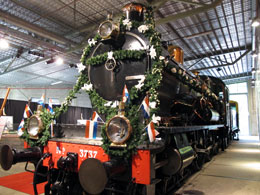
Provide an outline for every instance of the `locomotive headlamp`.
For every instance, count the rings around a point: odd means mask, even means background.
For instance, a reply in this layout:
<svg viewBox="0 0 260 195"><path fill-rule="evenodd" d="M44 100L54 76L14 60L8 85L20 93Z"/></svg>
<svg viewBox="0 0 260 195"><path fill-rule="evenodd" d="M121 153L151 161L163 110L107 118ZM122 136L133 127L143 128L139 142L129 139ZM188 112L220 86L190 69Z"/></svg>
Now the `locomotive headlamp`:
<svg viewBox="0 0 260 195"><path fill-rule="evenodd" d="M112 143L118 145L123 144L128 140L130 136L132 131L132 126L131 128L130 122L127 118L121 115L117 115L108 121L106 128L106 132L109 139Z"/></svg>
<svg viewBox="0 0 260 195"><path fill-rule="evenodd" d="M102 22L99 27L98 32L102 39L116 39L118 37L119 33L119 27L110 20L105 20L107 21Z"/></svg>
<svg viewBox="0 0 260 195"><path fill-rule="evenodd" d="M31 116L28 121L28 126L27 130L31 138L37 139L39 134L43 129L43 123L40 117L41 109L42 111L42 106L38 105L37 109L37 113Z"/></svg>
<svg viewBox="0 0 260 195"><path fill-rule="evenodd" d="M28 129L27 129L30 136L35 137L40 133L43 128L43 125L40 117L36 115L34 115L31 117L30 118L28 122Z"/></svg>

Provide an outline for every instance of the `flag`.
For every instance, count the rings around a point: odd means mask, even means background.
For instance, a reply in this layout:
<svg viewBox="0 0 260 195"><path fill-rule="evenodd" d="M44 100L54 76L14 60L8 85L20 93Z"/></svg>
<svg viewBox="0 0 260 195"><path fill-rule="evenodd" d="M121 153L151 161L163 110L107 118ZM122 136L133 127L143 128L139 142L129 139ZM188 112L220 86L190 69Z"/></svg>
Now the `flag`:
<svg viewBox="0 0 260 195"><path fill-rule="evenodd" d="M97 121L87 120L86 123L85 133L85 137L88 138L96 139L97 133L98 123Z"/></svg>
<svg viewBox="0 0 260 195"><path fill-rule="evenodd" d="M128 90L126 85L125 84L123 91L122 100L123 102L128 104L129 102L130 104L130 98Z"/></svg>
<svg viewBox="0 0 260 195"><path fill-rule="evenodd" d="M53 112L52 103L52 99L49 99L49 102L47 110L49 112L52 114L55 112Z"/></svg>
<svg viewBox="0 0 260 195"><path fill-rule="evenodd" d="M42 96L40 100L39 99L38 104L40 104L43 108L44 106L44 94L42 94Z"/></svg>
<svg viewBox="0 0 260 195"><path fill-rule="evenodd" d="M30 109L28 104L26 104L23 116L23 118L28 118L33 114L31 110Z"/></svg>
<svg viewBox="0 0 260 195"><path fill-rule="evenodd" d="M153 122L150 122L146 128L146 129L149 139L150 142L154 142L156 137L156 136L160 133L155 130Z"/></svg>
<svg viewBox="0 0 260 195"><path fill-rule="evenodd" d="M145 118L149 118L150 116L149 100L149 98L150 97L146 96L143 101L141 107L143 111L144 117Z"/></svg>
<svg viewBox="0 0 260 195"><path fill-rule="evenodd" d="M18 132L16 133L20 136L22 136L24 132L24 120L23 118L18 127Z"/></svg>
<svg viewBox="0 0 260 195"><path fill-rule="evenodd" d="M96 111L94 111L92 117L92 121L95 121L104 122L100 116L98 115Z"/></svg>

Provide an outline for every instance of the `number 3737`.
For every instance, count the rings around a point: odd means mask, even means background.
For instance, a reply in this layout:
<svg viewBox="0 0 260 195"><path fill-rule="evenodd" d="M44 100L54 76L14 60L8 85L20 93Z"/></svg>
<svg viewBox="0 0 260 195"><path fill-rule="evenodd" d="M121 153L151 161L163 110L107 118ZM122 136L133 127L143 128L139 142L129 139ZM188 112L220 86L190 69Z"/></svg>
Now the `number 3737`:
<svg viewBox="0 0 260 195"><path fill-rule="evenodd" d="M82 157L87 158L85 157L92 158L96 158L97 153L99 152L96 151L88 150L80 149L79 152L80 152L79 157Z"/></svg>

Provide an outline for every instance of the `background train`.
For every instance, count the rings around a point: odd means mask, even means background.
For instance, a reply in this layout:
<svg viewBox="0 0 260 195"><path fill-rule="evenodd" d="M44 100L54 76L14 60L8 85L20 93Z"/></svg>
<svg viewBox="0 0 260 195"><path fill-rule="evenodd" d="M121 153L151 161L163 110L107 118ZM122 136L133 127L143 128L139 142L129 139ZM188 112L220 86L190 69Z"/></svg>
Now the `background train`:
<svg viewBox="0 0 260 195"><path fill-rule="evenodd" d="M231 116L228 90L223 82L217 78L206 76L196 75L188 71L182 66L183 60L183 51L178 47L161 43L160 35L155 29L152 9L139 4L131 3L122 8L125 14L117 23L110 17L99 25L98 33L93 39L89 39L88 44L82 54L79 77L76 85L61 107L56 109L54 114L39 106L38 111L26 121L22 137L28 143L26 149L18 151L4 144L1 149L0 162L3 169L8 170L14 164L20 162L31 162L35 164L34 178L33 182L35 193L37 195L37 184L46 181L45 194L162 194L169 194L183 179L194 171L201 169L204 162L210 160L213 154L217 154L220 147L223 151L239 129L237 124L238 118ZM54 125L54 132L51 131L52 121L62 113L66 111L68 105L80 89L86 90L96 111L92 119L87 121L85 126L72 126L61 124ZM236 124L234 130L232 124Z"/></svg>

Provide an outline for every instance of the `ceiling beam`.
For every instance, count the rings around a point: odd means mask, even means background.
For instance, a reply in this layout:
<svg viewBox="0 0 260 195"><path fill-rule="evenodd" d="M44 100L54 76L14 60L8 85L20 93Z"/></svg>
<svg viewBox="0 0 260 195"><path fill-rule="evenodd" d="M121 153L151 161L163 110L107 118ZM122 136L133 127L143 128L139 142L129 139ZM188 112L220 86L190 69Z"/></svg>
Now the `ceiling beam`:
<svg viewBox="0 0 260 195"><path fill-rule="evenodd" d="M21 66L17 67L2 73L0 73L0 76L11 72L16 71L21 69L35 64L38 63L46 61L50 59L50 57L43 57L45 58L38 59L32 62L30 62ZM85 43L82 43L74 47L72 47L66 50L63 54L66 55L64 54L69 54L75 51L82 49L86 46Z"/></svg>
<svg viewBox="0 0 260 195"><path fill-rule="evenodd" d="M184 58L184 62L195 60L200 60L198 59L205 58L215 56L228 54L234 52L236 52L245 51L245 47L247 50L251 50L252 46L251 44L247 45L244 47L238 47L231 50L229 49L225 49L221 51L222 50L214 51L213 55L210 51L210 53L207 53L201 54L201 56L190 57Z"/></svg>
<svg viewBox="0 0 260 195"><path fill-rule="evenodd" d="M5 69L4 72L6 72L15 61L16 59L16 58L15 56Z"/></svg>
<svg viewBox="0 0 260 195"><path fill-rule="evenodd" d="M64 49L52 44L45 41L40 40L31 36L16 30L12 29L0 24L0 31L9 35L12 37L18 38L21 39L28 41L28 42L38 46L38 47L47 48L55 51L62 52L62 53L65 52L65 49Z"/></svg>
<svg viewBox="0 0 260 195"><path fill-rule="evenodd" d="M35 73L24 71L18 71L25 74L36 76L33 78L28 79L30 80L34 80L38 78L43 78L48 79L52 81L62 81L63 84L67 84L74 85L75 83L63 80L59 78L60 79L50 77L45 75ZM59 71L53 71L55 72L48 73L48 75L50 75L57 72ZM61 70L58 70L61 71L69 69L69 67L67 68L65 68ZM22 82L26 82L29 80L23 80L25 81L20 81Z"/></svg>
<svg viewBox="0 0 260 195"><path fill-rule="evenodd" d="M94 22L96 23L89 24L85 24L87 25L81 28L79 28L78 32L74 33L70 33L65 35L66 36L72 36L72 35L74 36L84 32L92 32L96 30L97 30L97 26L106 19L102 19L98 21ZM151 6L155 9L153 10L157 10L162 6L168 1L170 0L148 0L147 6ZM116 19L121 17L122 16L122 12L119 12L113 15L114 20L116 20Z"/></svg>
<svg viewBox="0 0 260 195"><path fill-rule="evenodd" d="M35 10L34 9L27 6L25 6L24 2L17 0L12 0L10 1L17 5L25 9L31 11L29 12L33 12L33 13L38 15L40 17L35 21L41 20L39 19L43 18L47 19L65 28L69 28L72 31L76 31L73 27L68 24L66 24L62 21L61 21L57 18L54 19L50 14L45 12L44 14L42 13L40 13Z"/></svg>
<svg viewBox="0 0 260 195"><path fill-rule="evenodd" d="M8 13L1 10L0 11L0 19L8 23L10 23L18 27L25 29L29 31L37 34L48 39L55 41L62 44L74 44L74 43L67 39L62 37L59 35L55 33L49 31L43 28L36 25L30 23L22 19L12 15Z"/></svg>
<svg viewBox="0 0 260 195"><path fill-rule="evenodd" d="M155 23L157 25L161 25L170 22L176 21L176 20L180 19L194 15L205 12L209 10L214 8L222 3L223 0L216 0L210 4L205 4L205 5L198 8L191 9L191 10L184 12L169 16L156 20Z"/></svg>
<svg viewBox="0 0 260 195"><path fill-rule="evenodd" d="M191 70L199 71L212 69L217 68L228 66L234 65L235 64L245 56L252 50L250 49L248 49L248 50L244 52L241 56L234 61L235 62L220 65L214 66L210 66L202 68L197 69L193 69Z"/></svg>
<svg viewBox="0 0 260 195"><path fill-rule="evenodd" d="M252 74L250 72L249 75L247 72L240 74L231 75L224 77L219 78L225 82L232 82L232 80L243 79L247 79L252 78Z"/></svg>
<svg viewBox="0 0 260 195"><path fill-rule="evenodd" d="M201 6L205 6L207 4L195 2L191 0L173 0L171 1L179 2L191 5Z"/></svg>

